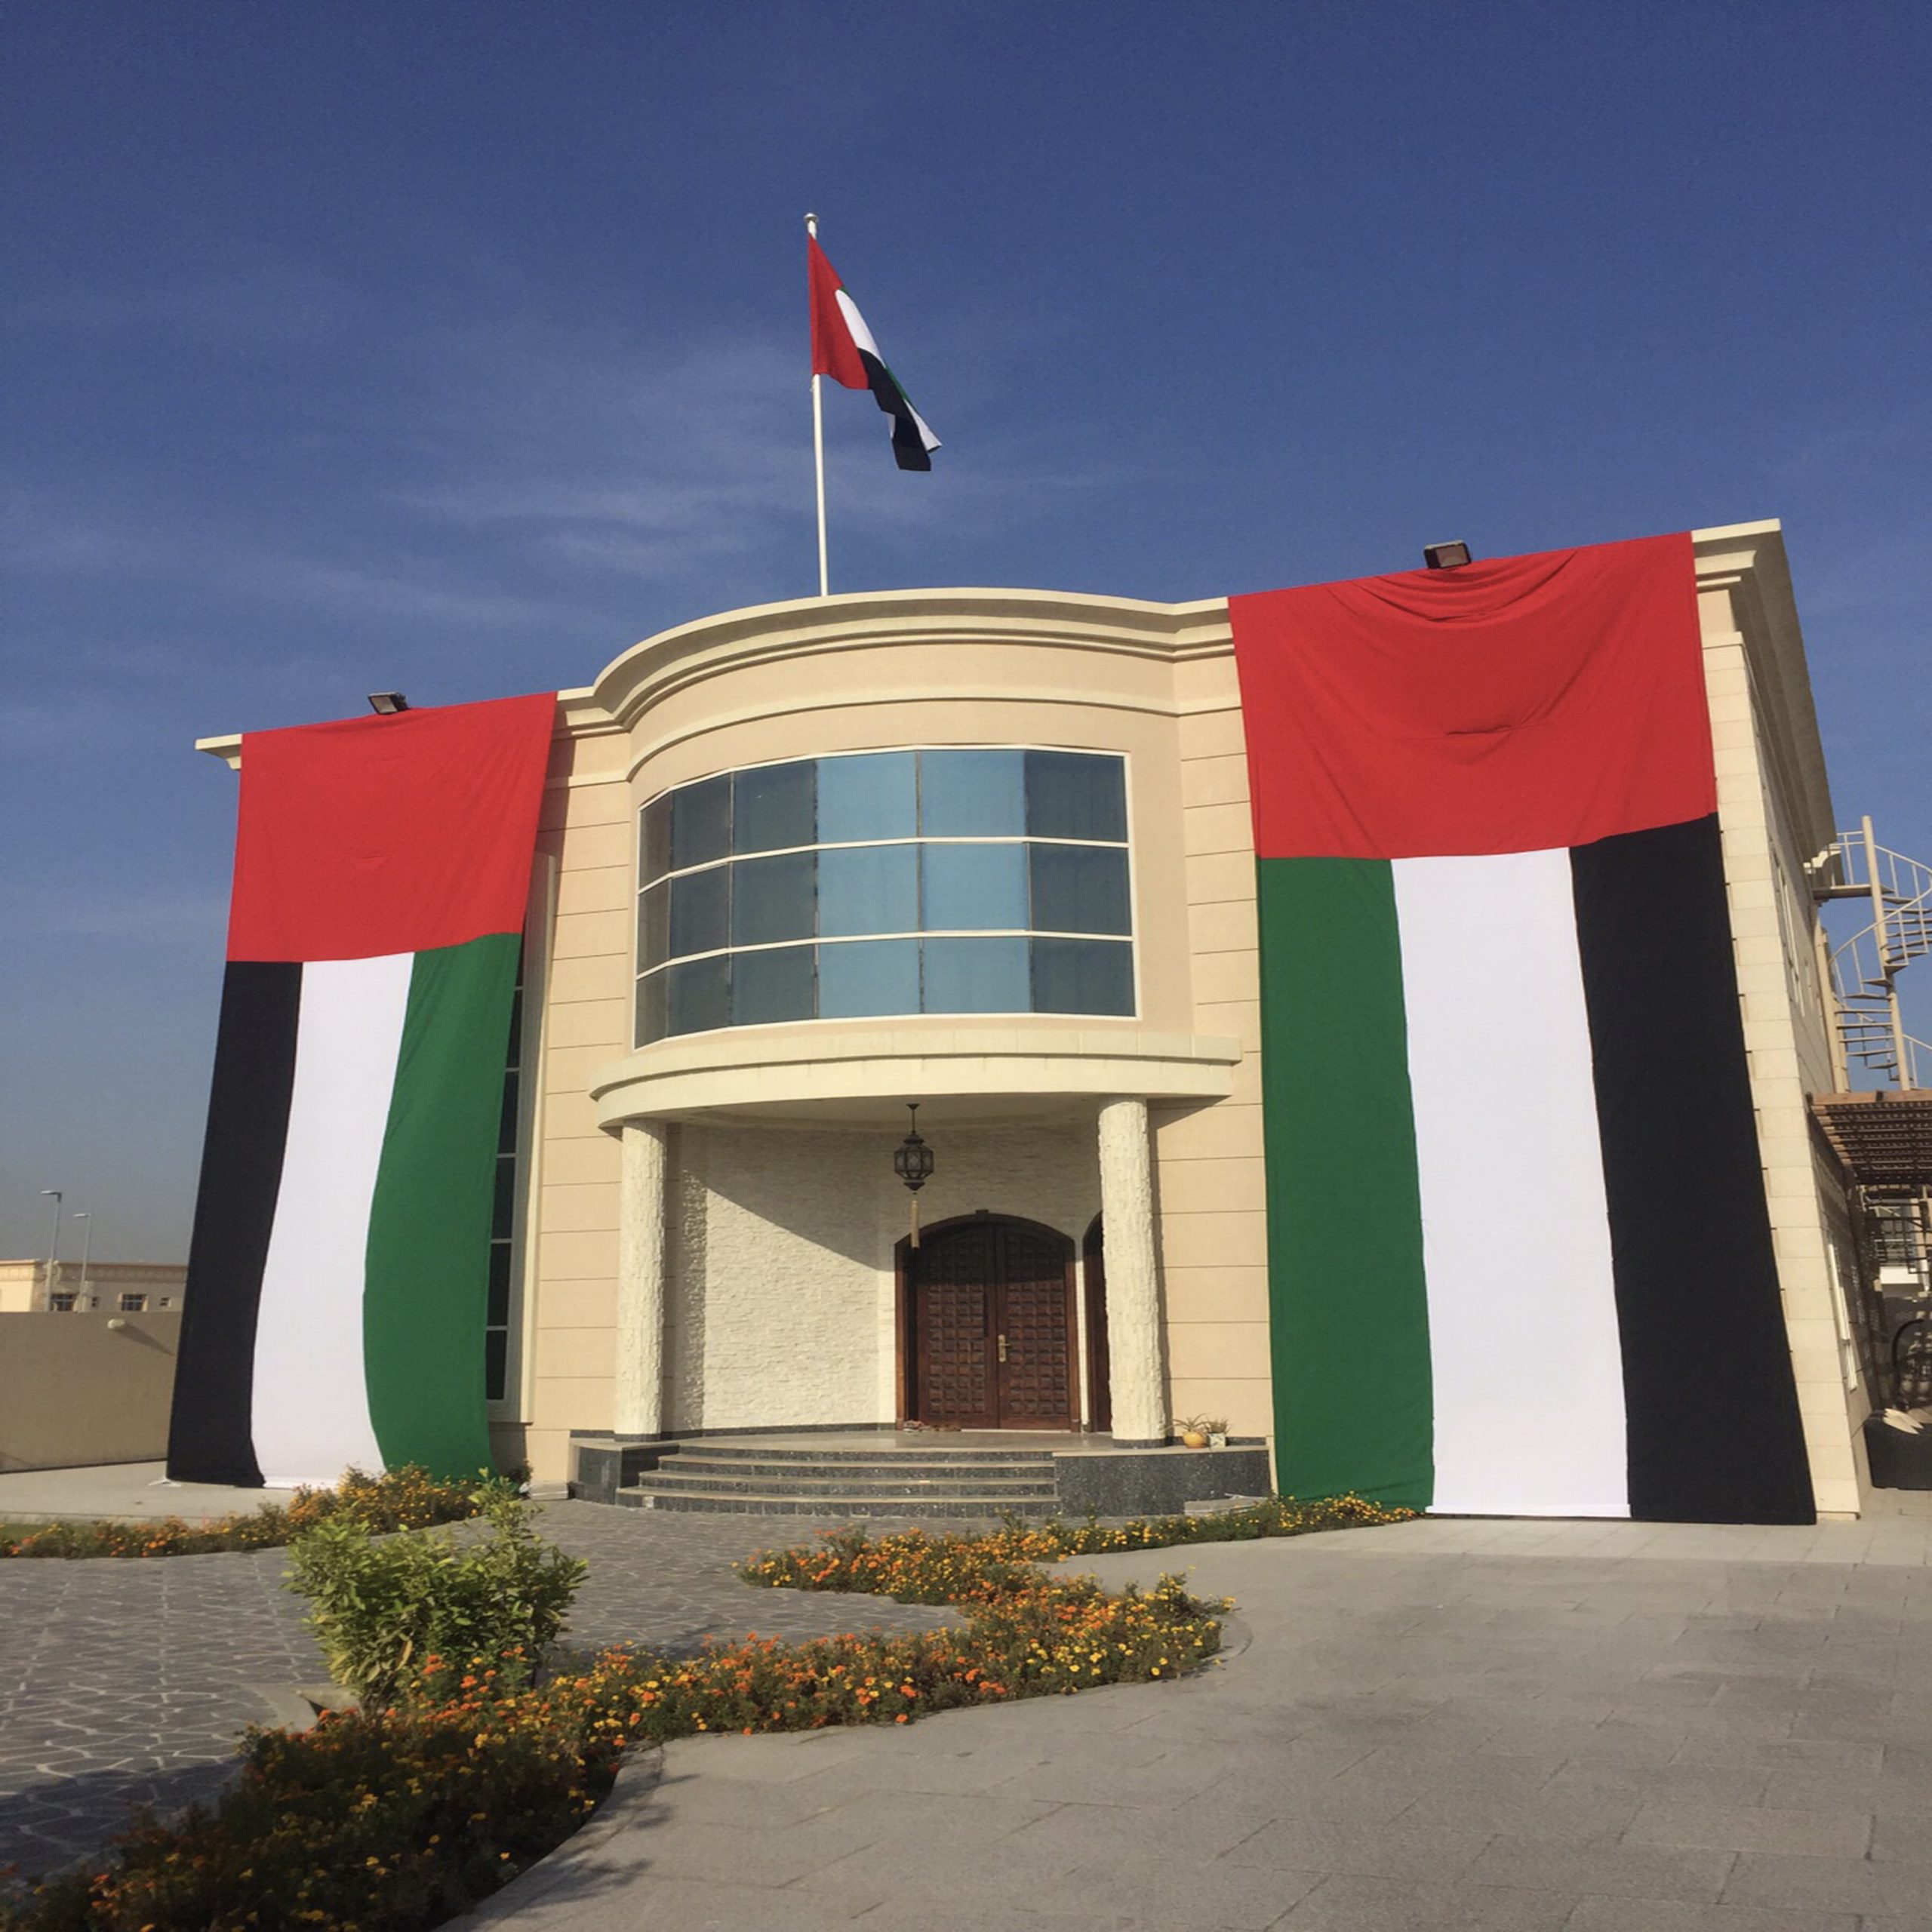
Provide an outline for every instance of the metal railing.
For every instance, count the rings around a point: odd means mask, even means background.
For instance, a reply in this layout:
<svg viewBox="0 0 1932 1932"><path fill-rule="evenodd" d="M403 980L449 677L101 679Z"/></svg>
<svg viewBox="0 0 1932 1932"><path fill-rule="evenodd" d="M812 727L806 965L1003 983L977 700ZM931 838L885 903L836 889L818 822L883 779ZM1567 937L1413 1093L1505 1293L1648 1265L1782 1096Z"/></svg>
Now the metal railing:
<svg viewBox="0 0 1932 1932"><path fill-rule="evenodd" d="M1903 1090L1921 1087L1921 1068L1932 1071L1932 1045L1910 1035L1904 1026L1897 992L1897 977L1911 962L1932 953L1932 867L1876 844L1869 815L1857 832L1841 833L1831 847L1821 897L1867 902L1871 921L1829 950L1829 973L1842 1055L1888 1078Z"/></svg>

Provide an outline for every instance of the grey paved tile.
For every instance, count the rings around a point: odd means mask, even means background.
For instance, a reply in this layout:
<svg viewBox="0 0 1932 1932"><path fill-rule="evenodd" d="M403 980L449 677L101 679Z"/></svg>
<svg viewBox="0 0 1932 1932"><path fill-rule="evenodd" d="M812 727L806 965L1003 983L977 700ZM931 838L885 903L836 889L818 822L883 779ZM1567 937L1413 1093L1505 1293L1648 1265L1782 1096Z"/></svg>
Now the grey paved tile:
<svg viewBox="0 0 1932 1932"><path fill-rule="evenodd" d="M1401 1817L1365 1830L1351 1822L1300 1819L1285 1820L1264 1826L1226 1854L1223 1863L1263 1866L1324 1873L1412 1880L1453 1877L1469 1866L1491 1838L1487 1831L1420 1823Z"/></svg>
<svg viewBox="0 0 1932 1932"><path fill-rule="evenodd" d="M1932 1916L1932 1865L1749 1853L1742 1855L1722 1894L1724 1902L1875 1914Z"/></svg>
<svg viewBox="0 0 1932 1932"><path fill-rule="evenodd" d="M1873 1860L1902 1860L1919 1863L1932 1863L1932 1806L1924 1806L1900 1812L1881 1814L1874 1818L1874 1832L1869 1854Z"/></svg>
<svg viewBox="0 0 1932 1932"><path fill-rule="evenodd" d="M1563 1932L1867 1932L1856 1915L1829 1912L1693 1904L1650 1900L1620 1899L1594 1897L1583 1900Z"/></svg>
<svg viewBox="0 0 1932 1932"><path fill-rule="evenodd" d="M918 1903L888 1900L854 1921L860 1932L1142 1932L1149 1921L1096 1908L1046 1911L976 1901L970 1905L927 1903Z"/></svg>
<svg viewBox="0 0 1932 1932"><path fill-rule="evenodd" d="M1870 1845L1873 1826L1871 1815L1847 1811L1826 1812L1755 1806L1747 1807L1672 1803L1646 1806L1632 1824L1627 1836L1634 1843L1852 1858L1864 1857Z"/></svg>
<svg viewBox="0 0 1932 1932"><path fill-rule="evenodd" d="M1055 1903L1063 1907L1077 1903L1128 1913L1140 1922L1152 1927L1211 1926L1237 1932L1260 1931L1272 1925L1320 1881L1319 1873L1266 1866L1241 1866L1226 1860L1184 1863L1158 1855L1121 1855L1081 1867L1057 1888Z"/></svg>
<svg viewBox="0 0 1932 1932"><path fill-rule="evenodd" d="M794 1889L870 1896L875 1903L888 1897L913 1903L958 1904L968 1900L1035 1910L1084 1909L1096 1902L1086 1892L1070 1893L1058 1884L1081 1862L1078 1849L1062 1843L1044 1842L1021 1847L1011 1839L1001 1844L998 1857L989 1856L983 1846L958 1844L941 1839L900 1848L897 1856L884 1859L867 1850L829 1864L806 1875Z"/></svg>
<svg viewBox="0 0 1932 1932"><path fill-rule="evenodd" d="M1472 1882L1615 1897L1716 1902L1735 1861L1730 1852L1641 1845L1627 1841L1611 1847L1512 1835L1498 1835L1477 1856L1465 1875Z"/></svg>
<svg viewBox="0 0 1932 1932"><path fill-rule="evenodd" d="M1542 1932L1567 1925L1578 1901L1571 1895L1538 1890L1444 1884L1420 1884L1351 1875L1327 1877L1278 1923L1283 1932L1438 1932L1438 1928L1477 1928L1477 1932Z"/></svg>

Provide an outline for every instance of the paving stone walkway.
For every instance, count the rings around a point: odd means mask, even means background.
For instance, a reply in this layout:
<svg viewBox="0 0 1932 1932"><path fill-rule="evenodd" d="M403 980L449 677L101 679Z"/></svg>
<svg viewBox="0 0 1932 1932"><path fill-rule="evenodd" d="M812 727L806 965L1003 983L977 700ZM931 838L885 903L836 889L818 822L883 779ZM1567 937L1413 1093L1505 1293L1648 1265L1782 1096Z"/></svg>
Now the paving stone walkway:
<svg viewBox="0 0 1932 1932"><path fill-rule="evenodd" d="M1185 1567L1198 1589L1238 1599L1232 1654L1197 1678L947 1715L902 1728L683 1741L631 1765L594 1824L475 1916L523 1932L768 1931L854 1925L866 1932L1932 1932L1932 1523L1875 1520L1811 1531L1435 1521L1297 1540L1153 1552L1082 1564L1112 1583Z"/></svg>
<svg viewBox="0 0 1932 1932"><path fill-rule="evenodd" d="M137 1803L172 1809L214 1792L229 1774L238 1734L249 1724L281 1721L296 1687L325 1681L327 1675L303 1621L306 1605L282 1588L285 1551L142 1560L0 1561L0 1863L34 1874L94 1852L121 1831ZM731 1561L757 1549L809 1539L809 1520L661 1515L562 1502L543 1509L543 1533L592 1565L567 1638L586 1649L628 1641L677 1649L747 1631L798 1638L866 1628L931 1629L952 1613L881 1601L750 1589L731 1573Z"/></svg>

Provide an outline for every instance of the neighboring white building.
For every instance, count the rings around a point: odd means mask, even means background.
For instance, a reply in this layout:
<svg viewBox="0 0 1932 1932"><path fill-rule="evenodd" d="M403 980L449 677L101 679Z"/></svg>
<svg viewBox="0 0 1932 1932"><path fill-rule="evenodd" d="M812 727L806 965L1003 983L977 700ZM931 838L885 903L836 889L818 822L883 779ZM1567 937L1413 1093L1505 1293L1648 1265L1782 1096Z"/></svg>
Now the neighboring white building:
<svg viewBox="0 0 1932 1932"><path fill-rule="evenodd" d="M48 1310L128 1313L178 1310L183 1306L186 1266L155 1263L88 1261L85 1275L79 1261L63 1260L56 1265L51 1283L49 1262L42 1259L0 1260L0 1312L42 1312Z"/></svg>

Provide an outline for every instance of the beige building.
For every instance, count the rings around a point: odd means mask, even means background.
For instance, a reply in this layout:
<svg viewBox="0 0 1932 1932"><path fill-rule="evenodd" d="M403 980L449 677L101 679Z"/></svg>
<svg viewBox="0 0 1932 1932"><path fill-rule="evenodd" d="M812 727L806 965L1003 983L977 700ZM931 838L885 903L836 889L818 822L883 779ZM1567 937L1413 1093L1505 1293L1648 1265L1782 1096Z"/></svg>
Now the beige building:
<svg viewBox="0 0 1932 1932"><path fill-rule="evenodd" d="M88 1262L62 1260L51 1271L48 1260L43 1259L0 1260L0 1312L79 1311L131 1313L180 1309L186 1272L185 1265L149 1263Z"/></svg>
<svg viewBox="0 0 1932 1932"><path fill-rule="evenodd" d="M764 1432L888 1430L909 1421L1141 1446L1197 1414L1260 1446L1272 1431L1254 848L1240 700L1226 601L1171 605L1020 589L864 593L732 611L646 639L561 699L527 952L514 1152L506 1145L490 1362L500 1451L549 1481L577 1476L572 1436L645 1445L623 1472L648 1471L654 1444ZM1761 522L1697 533L1695 548L1737 967L1787 1328L1818 1508L1857 1512L1866 1483L1858 1431L1872 1404L1855 1333L1855 1248L1843 1180L1809 1121L1808 1097L1844 1087L1813 892L1837 832L1779 526ZM916 1263L907 1244L909 1196L893 1168L912 1101L936 1169L917 1198L925 1231ZM1048 931L1029 922L1028 869L1078 912ZM957 1324L985 1318L986 1376L961 1385ZM1267 1473L1253 1451L1228 1481L1258 1487Z"/></svg>

